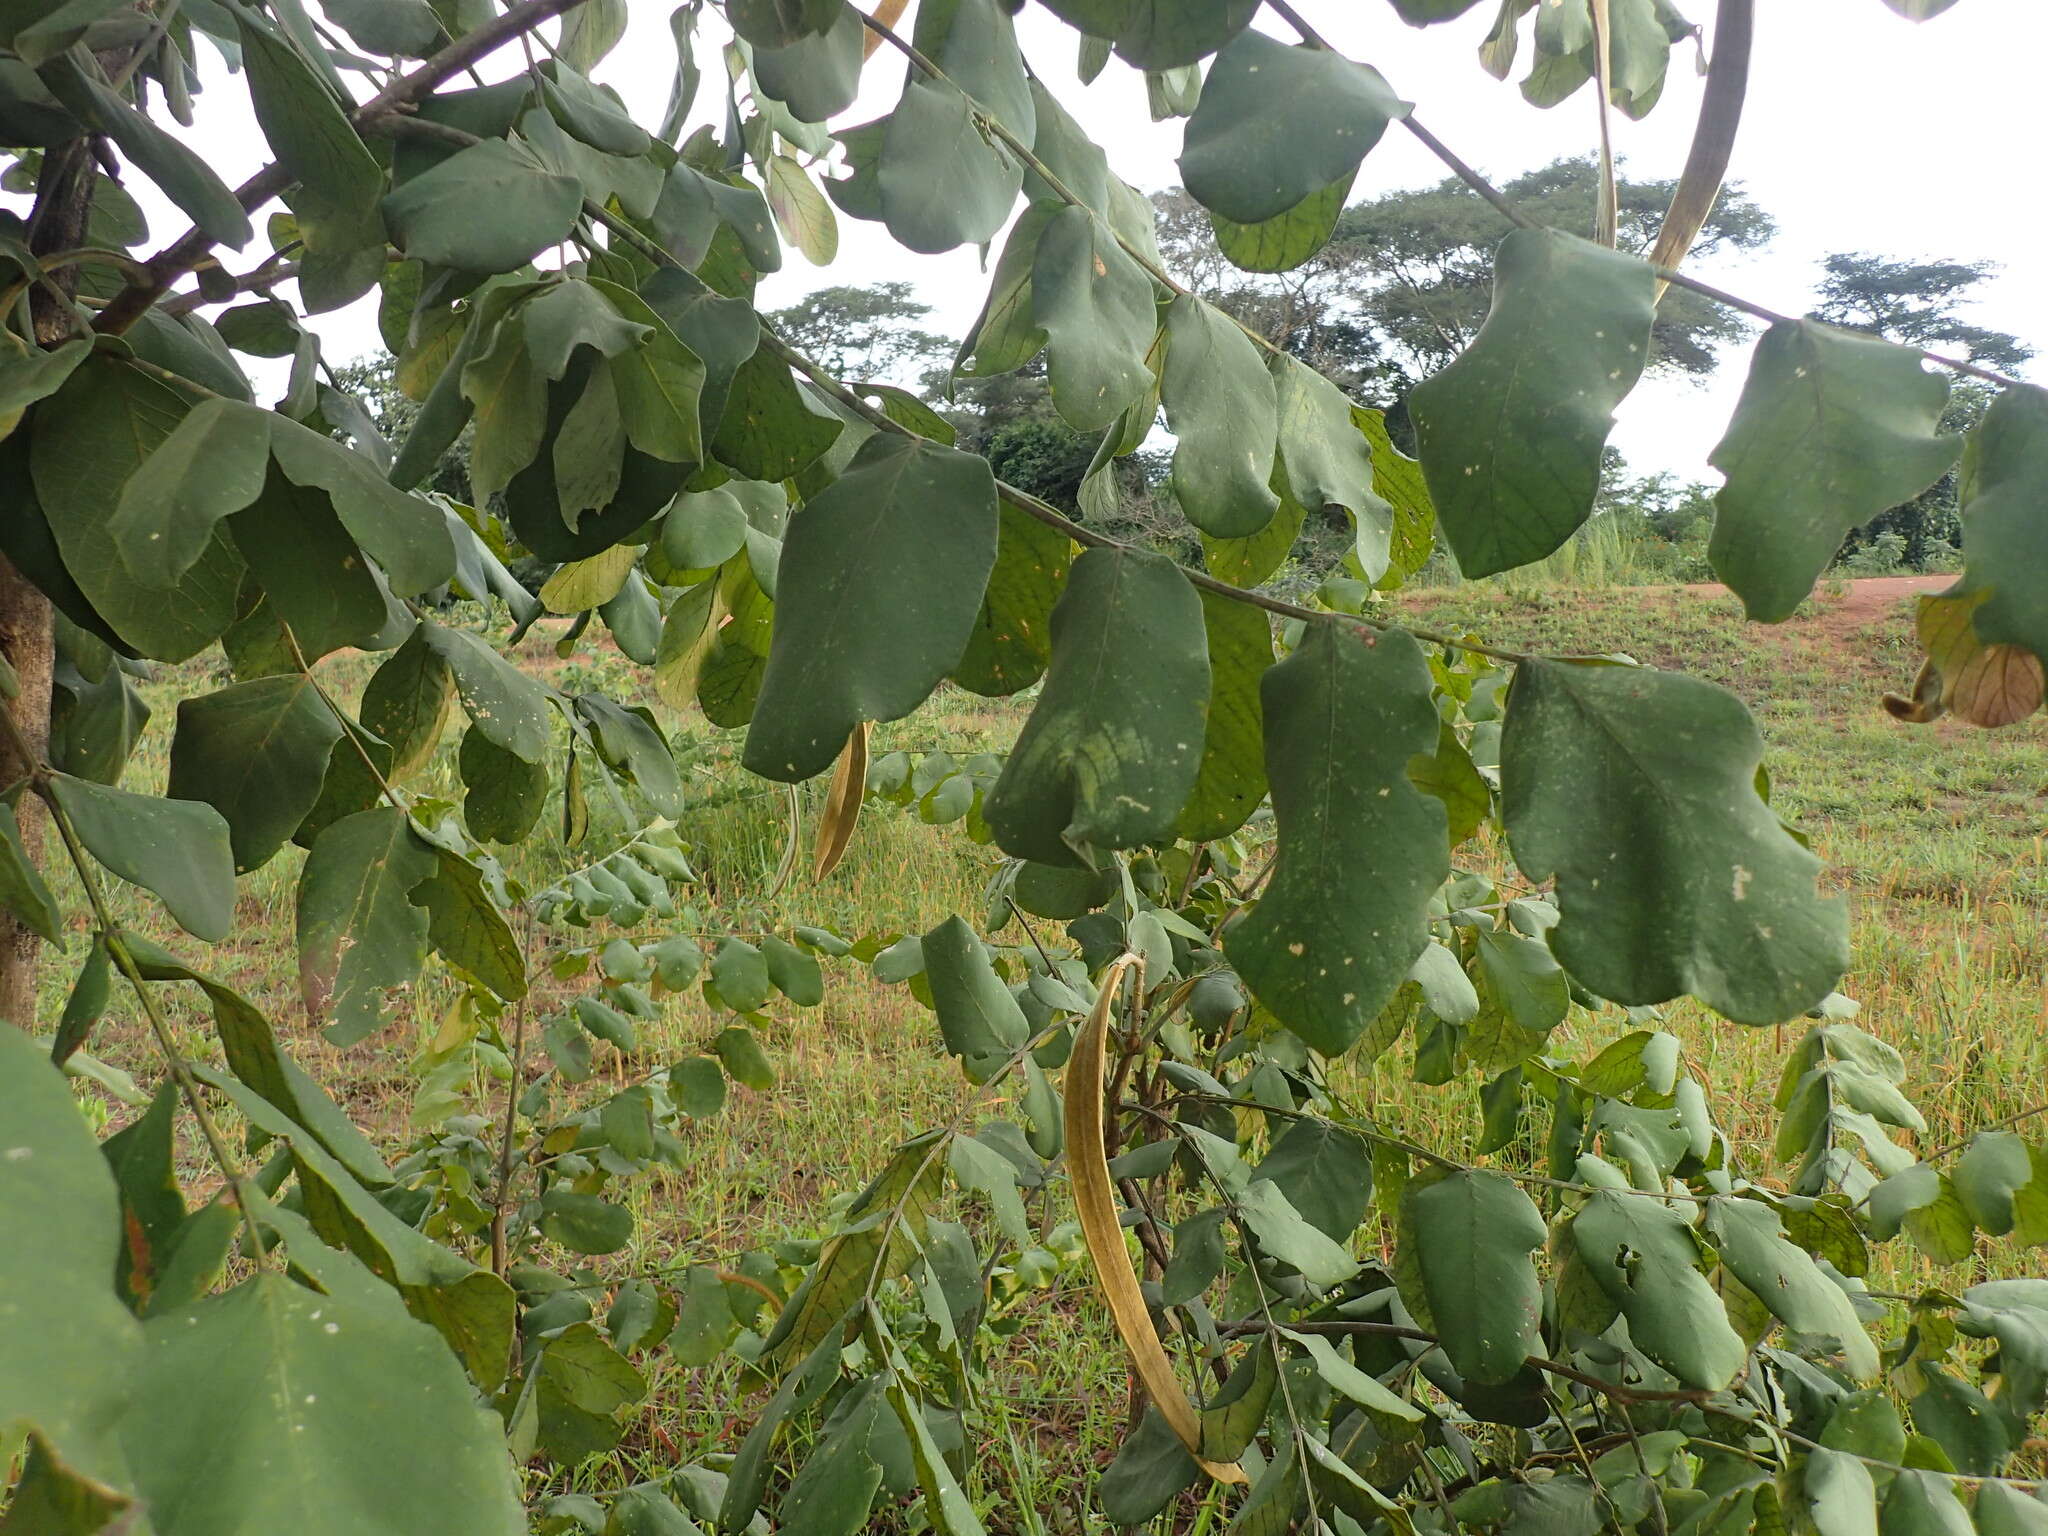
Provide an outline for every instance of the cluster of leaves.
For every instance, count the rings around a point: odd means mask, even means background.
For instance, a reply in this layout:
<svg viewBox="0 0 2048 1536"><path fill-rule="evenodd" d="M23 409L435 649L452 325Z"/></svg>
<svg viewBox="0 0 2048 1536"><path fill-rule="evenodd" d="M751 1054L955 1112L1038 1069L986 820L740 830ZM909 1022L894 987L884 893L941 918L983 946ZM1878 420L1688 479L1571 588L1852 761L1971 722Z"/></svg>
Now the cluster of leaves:
<svg viewBox="0 0 2048 1536"><path fill-rule="evenodd" d="M778 1385L735 1457L548 1518L620 1531L751 1524L791 1426L827 1415L778 1512L792 1528L853 1531L887 1488L950 1536L982 1528L964 1489L978 1337L1079 1250L1026 1211L1067 1163L1086 1248L1155 1403L1102 1492L1117 1519L1144 1518L1196 1476L1252 1484L1238 1528L1628 1527L1867 1529L1878 1486L1903 1530L1960 1528L1952 1474L1995 1475L2048 1389L2035 1282L1928 1294L1888 1355L1867 1334L1858 1245L1900 1229L1945 1262L1987 1230L2039 1240L2043 1159L2016 1135L1981 1140L1952 1168L1911 1160L1880 1128L1914 1124L1879 1045L1834 1020L1804 1047L1784 1101L1800 1192L1780 1196L1737 1167L1671 1035L1643 1027L1584 1064L1549 1050L1569 1008L1699 999L1739 1023L1775 1024L1827 1006L1848 959L1845 909L1816 893L1817 859L1769 807L1757 727L1730 693L1618 658L1540 658L1400 629L1370 607L1443 537L1469 574L1542 559L1591 515L1611 414L1645 367L1661 274L1636 256L1525 224L1502 243L1488 322L1409 402L1420 461L1396 453L1382 418L1163 273L1151 209L1022 60L1008 3L926 0L907 40L840 0L735 0L676 12L677 82L657 132L588 76L624 30L623 0L526 0L500 15L422 1L122 6L79 0L0 18L0 115L35 212L3 233L12 329L0 365L1 551L59 613L64 702L46 751L10 712L9 741L92 906L91 939L51 1054L73 1056L125 979L167 1058L164 1091L96 1156L55 1073L8 1031L0 1205L11 1232L0 1321L0 1428L32 1443L15 1506L25 1527L93 1532L134 1512L162 1532L518 1527L507 1457L602 1450L647 1388L635 1351L737 1357ZM1722 447L1714 565L1761 620L1788 615L1849 529L1962 464L1966 571L1922 612L1930 665L1901 713L2006 724L2040 706L2048 393L2009 386L1963 444L1937 431L1946 391L1911 349L1789 319L1767 331ZM534 1261L623 1250L634 1222L610 1182L680 1157L731 1079L766 1087L759 1010L821 997L820 952L858 958L924 996L973 1083L1020 1083L1021 1127L955 1125L908 1144L825 1240L660 1277ZM545 683L448 610L461 600L599 623L669 703L745 733L745 766L790 783L840 765L820 871L843 850L864 783L969 826L1010 857L990 902L1068 921L1074 952L992 951L957 919L919 937L703 933L681 903L683 776L651 711ZM1097 523L1161 412L1176 438L1168 484L1208 570L1109 540L1007 485L901 389L836 380L777 336L750 301L782 245L829 257L836 207L921 252L1005 239L960 374L1045 365L1060 418L1102 438L1079 498ZM1120 55L1186 125L1181 171L1233 262L1284 270L1326 243L1365 154L1410 108L1370 66L1251 28L1257 0L1046 0L1081 32L1084 77ZM453 998L427 1057L422 1145L390 1167L234 988L114 923L102 875L146 888L202 944L230 932L238 879L296 843L301 992L336 1043L368 1039L433 975ZM1376 1057L1408 1032L1423 1082L1484 1075L1482 1165L1394 1138L1346 1103L1339 1061ZM946 680L991 696L1042 686L1004 759L867 763L867 724L909 715ZM234 192L147 108L185 114L201 42L238 65L277 164ZM302 319L371 293L417 416L395 448L325 368ZM588 835L586 779L648 831L538 895L519 891L486 845L521 841L556 801L569 845ZM117 786L144 719L129 671L219 648L232 682L180 702L166 795ZM630 1055L663 993L694 985L733 1019L700 1055L578 1095L599 1046ZM1608 97L1647 111L1680 25L1663 3L1610 4ZM1314 608L1260 595L1312 508L1352 520L1355 547ZM598 983L536 1031L549 1066L529 1082L524 1053L536 982L520 916L555 930L610 925L553 958ZM0 818L0 903L54 945L66 927L11 818ZM206 994L228 1070L185 1061L157 1000L174 983ZM909 60L888 116L827 133L856 95L872 31ZM1541 96L1592 71L1568 4L1534 16ZM697 26L724 20L725 127L682 135L699 85ZM107 163L148 178L195 226L157 254ZM180 1114L201 1131L224 1187L190 1212L171 1166ZM450 81L560 15L549 58L493 84ZM1201 1409L1176 1396L1154 1313L1221 1382ZM314 671L344 648L384 656L353 710ZM2038 1530L2037 1507L1987 1482L1972 1516L1989 1533ZM417 785L460 706L459 807ZM473 505L416 492L464 432ZM1483 826L1513 855L1514 884L1452 866ZM948 1180L994 1213L993 1242L934 1215ZM211 253L256 242L252 215L281 193L262 264L236 277ZM263 409L238 357L291 359L286 396ZM1270 800L1271 863L1247 879L1237 837ZM208 1105L231 1104L265 1162L244 1174ZM1911 1402L1911 1437L1862 1386L1889 1368ZM1463 0L1395 0L1419 24L1468 10ZM504 1076L497 1135L467 1095ZM1155 1275L1134 1279L1112 1188ZM1126 989L1105 1118L1098 1079ZM1489 63L1531 7L1507 0ZM1369 1217L1389 1263L1355 1257Z"/></svg>

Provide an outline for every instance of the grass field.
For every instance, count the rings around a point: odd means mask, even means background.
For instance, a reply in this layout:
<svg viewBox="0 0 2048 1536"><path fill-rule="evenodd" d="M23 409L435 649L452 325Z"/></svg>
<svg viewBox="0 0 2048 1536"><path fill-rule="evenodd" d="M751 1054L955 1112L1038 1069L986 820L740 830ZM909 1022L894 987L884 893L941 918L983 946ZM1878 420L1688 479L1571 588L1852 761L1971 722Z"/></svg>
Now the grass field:
<svg viewBox="0 0 2048 1536"><path fill-rule="evenodd" d="M1682 667L1735 689L1755 708L1770 746L1775 806L1807 830L1854 909L1855 967L1842 987L1864 1005L1860 1023L1903 1050L1935 1146L2041 1099L2048 1069L2048 758L2041 721L2005 733L1897 726L1878 709L1878 694L1909 681L1916 659L1898 600L1824 590L1798 619L1772 630L1743 624L1734 599L1682 590L1532 590L1512 597L1473 586L1406 599L1415 621L1533 650L1630 653L1644 662ZM964 1089L918 1004L840 961L820 1009L786 1012L773 1045L783 1083L769 1095L737 1091L723 1117L698 1135L689 1167L638 1184L641 1235L628 1268L705 1259L820 1230L827 1197L859 1186L904 1136L951 1115ZM805 855L788 889L770 893L791 829L784 791L744 779L731 758L736 746L695 720L677 725L695 807L682 826L708 883L703 906L734 929L822 921L845 932L920 931L956 909L976 921L994 856L955 827L928 829L909 813L871 806L846 864L820 888L808 884L808 839L822 784L797 797ZM1008 1529L1091 1529L1083 1487L1120 1432L1126 1406L1125 1374L1099 1307L1081 1293L1047 1292L1032 1305L1025 1331L993 1373L997 1453L977 1460L978 1495ZM322 1044L297 1000L291 941L294 849L245 882L238 930L209 965L264 1005L306 1063L380 1137L403 1142L416 1078L411 1063L438 1024L439 997L416 997L409 1027L343 1052ZM748 1411L729 1376L670 1367L617 1459L551 1478L548 1487L614 1487L721 1442ZM1742 1030L1683 1003L1669 1011L1750 1168L1769 1169L1770 1093L1795 1030ZM1415 1088L1400 1048L1358 1080L1378 1115L1427 1144L1455 1145L1476 1113L1476 1084ZM950 693L917 718L878 731L877 752L895 746L972 751L1005 745L1022 712ZM139 788L160 785L175 698L207 682L195 665L146 689L158 712L132 774ZM646 1047L657 1059L703 1045L721 1024L700 1002L678 998ZM511 869L531 887L590 857L616 829L599 825L576 856L544 836L513 856ZM564 686L596 680L628 701L643 696L644 681L606 648L551 667ZM92 1049L147 1081L156 1071L135 1019L118 1004ZM1613 1013L1574 1016L1575 1050L1594 1045L1624 1028ZM414 787L455 797L451 746ZM178 1022L195 1054L208 1051L206 1023L182 997ZM328 664L343 694L359 686L369 667L358 657ZM161 921L134 892L120 893L122 911L163 938ZM1992 1248L1972 1263L1985 1275L2014 1272L2022 1256ZM69 967L46 966L47 1018L60 1007ZM1901 1255L1895 1284L1933 1278ZM126 1112L83 1084L80 1091L115 1116ZM1941 1272L1950 1288L1982 1276Z"/></svg>

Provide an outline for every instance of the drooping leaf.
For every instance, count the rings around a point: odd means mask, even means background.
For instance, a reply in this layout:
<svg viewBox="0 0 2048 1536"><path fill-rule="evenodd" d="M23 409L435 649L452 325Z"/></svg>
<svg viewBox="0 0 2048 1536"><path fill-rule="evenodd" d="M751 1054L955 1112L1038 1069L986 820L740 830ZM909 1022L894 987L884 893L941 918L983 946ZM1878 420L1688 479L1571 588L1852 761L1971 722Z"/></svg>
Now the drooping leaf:
<svg viewBox="0 0 2048 1536"><path fill-rule="evenodd" d="M0 1023L0 1114L9 1155L0 1158L0 1225L15 1238L0 1246L0 1287L9 1300L0 1310L0 1427L12 1437L32 1428L76 1467L99 1478L118 1477L122 1470L112 1431L125 1403L142 1344L141 1330L112 1288L122 1223L116 1184L63 1078L42 1050L10 1024Z"/></svg>
<svg viewBox="0 0 2048 1536"><path fill-rule="evenodd" d="M966 650L952 672L953 680L972 692L990 696L1009 696L1029 686L1041 677L1050 658L1050 616L1064 586L1074 547L1064 532L1039 521L1004 498L1000 500L996 558Z"/></svg>
<svg viewBox="0 0 2048 1536"><path fill-rule="evenodd" d="M448 963L469 974L507 1001L517 1000L527 993L527 979L520 945L491 887L497 881L495 861L482 854L475 861L441 842L434 847L436 865L433 874L413 890L410 899L427 910L427 942Z"/></svg>
<svg viewBox="0 0 2048 1536"><path fill-rule="evenodd" d="M381 806L343 818L327 828L314 843L299 879L296 920L301 990L313 1018L329 1020L326 1034L337 1044L350 1045L385 1025L386 993L413 981L427 952L427 914L410 900L413 889L438 872L434 851L415 835L405 812Z"/></svg>
<svg viewBox="0 0 2048 1536"><path fill-rule="evenodd" d="M320 695L309 675L297 672L234 684L224 690L181 700L171 752L168 794L175 799L204 802L214 807L226 821L237 873L262 865L289 840L319 796L331 752L342 734L342 724Z"/></svg>
<svg viewBox="0 0 2048 1536"><path fill-rule="evenodd" d="M503 139L490 139L464 148L425 171L404 181L382 201L382 210L397 244L407 256L427 262L482 273L514 272L542 250L567 238L581 212L583 189L575 178L548 171L533 157ZM477 217L479 209L490 209L490 217Z"/></svg>
<svg viewBox="0 0 2048 1536"><path fill-rule="evenodd" d="M122 1437L137 1484L148 1493L154 1527L164 1536L248 1536L289 1527L311 1536L427 1523L510 1536L526 1525L497 1420L482 1404L442 1340L411 1317L364 1270L357 1284L324 1295L268 1273L193 1306L152 1318ZM378 1475L363 1476L367 1457Z"/></svg>
<svg viewBox="0 0 2048 1536"><path fill-rule="evenodd" d="M1100 431L1111 424L1152 386L1147 357L1159 328L1153 279L1121 248L1105 220L1086 209L1069 206L1054 212L1038 242L1030 279L1031 319L1049 340L1048 374L1054 402L1062 418L1079 432Z"/></svg>
<svg viewBox="0 0 2048 1536"><path fill-rule="evenodd" d="M1269 671L1262 686L1268 776L1272 783L1280 849L1272 881L1254 910L1233 927L1225 946L1241 977L1274 1016L1324 1054L1339 1054L1366 1032L1428 942L1428 902L1449 872L1445 817L1440 803L1416 789L1405 772L1409 758L1433 748L1439 731L1427 667L1415 642L1402 631L1374 633L1332 622L1313 626L1291 658Z"/></svg>
<svg viewBox="0 0 2048 1536"><path fill-rule="evenodd" d="M1052 619L1052 660L1043 691L984 807L984 817L1004 851L1045 864L1089 863L1094 851L1130 847L1169 836L1191 792L1199 769L1210 680L1200 601L1180 571L1165 557L1132 549L1090 549L1076 561Z"/></svg>
<svg viewBox="0 0 2048 1536"><path fill-rule="evenodd" d="M808 33L783 46L756 45L753 56L754 77L764 93L785 104L800 122L821 123L851 106L858 92L867 31L851 6L835 0L833 21L823 33Z"/></svg>
<svg viewBox="0 0 2048 1536"><path fill-rule="evenodd" d="M1561 546L1591 513L1613 409L1633 387L1648 359L1656 280L1646 262L1551 230L1516 229L1496 253L1493 305L1481 330L1455 362L1414 389L1407 400L1424 472L1441 526L1467 577L1495 574L1542 558Z"/></svg>
<svg viewBox="0 0 2048 1536"><path fill-rule="evenodd" d="M1251 224L1276 217L1332 183L1348 179L1388 127L1408 110L1375 69L1328 49L1287 45L1256 30L1243 30L1219 52L1204 81L1200 101L1188 124L1179 165L1186 190L1204 207L1236 223Z"/></svg>
<svg viewBox="0 0 2048 1536"><path fill-rule="evenodd" d="M1210 841L1234 833L1257 809L1267 792L1261 683L1273 661L1271 624L1265 611L1204 589L1200 592L1211 678L1203 753L1194 788L1177 824L1177 835L1195 841Z"/></svg>
<svg viewBox="0 0 2048 1536"><path fill-rule="evenodd" d="M1270 363L1277 391L1279 458L1293 502L1305 509L1344 508L1356 525L1355 545L1366 580L1376 582L1386 573L1395 512L1374 489L1375 455L1356 419L1358 408L1329 381L1292 357L1275 356Z"/></svg>
<svg viewBox="0 0 2048 1536"><path fill-rule="evenodd" d="M1602 1189L1591 1196L1571 1221L1575 1257L1628 1322L1632 1344L1691 1388L1714 1391L1725 1387L1744 1363L1747 1349L1728 1321L1722 1301L1698 1268L1703 1260L1698 1239L1683 1217L1653 1197Z"/></svg>
<svg viewBox="0 0 2048 1536"><path fill-rule="evenodd" d="M838 17L838 0L732 0L728 17L737 34L758 47L785 47L828 32Z"/></svg>
<svg viewBox="0 0 2048 1536"><path fill-rule="evenodd" d="M1438 1331L1446 1357L1466 1382L1495 1385L1512 1379L1540 1343L1541 1287L1530 1253L1544 1243L1546 1232L1540 1212L1514 1183L1497 1172L1478 1169L1428 1172L1410 1181L1400 1198L1398 1271L1403 1297L1422 1326Z"/></svg>
<svg viewBox="0 0 2048 1536"><path fill-rule="evenodd" d="M1717 494L1709 556L1716 574L1740 596L1751 619L1775 622L1790 617L1853 528L1921 493L1954 464L1960 442L1936 435L1949 387L1908 349L1805 319L1774 324L1758 342L1736 414L1709 461L1727 477Z"/></svg>
<svg viewBox="0 0 2048 1536"><path fill-rule="evenodd" d="M791 519L778 578L778 619L743 760L752 772L793 783L829 768L859 721L896 719L918 707L959 659L973 630L997 547L997 515L992 478L984 460L896 434L879 433L862 446L849 470Z"/></svg>
<svg viewBox="0 0 2048 1536"><path fill-rule="evenodd" d="M2048 492L2048 390L2024 385L2001 391L1971 436L1964 463L1961 491L1965 561L1964 576L1946 596L1962 598L1984 594L1970 613L1970 628L1983 646L2008 645L2028 650L2045 667L2048 660L2048 537L2034 511Z"/></svg>
<svg viewBox="0 0 2048 1536"><path fill-rule="evenodd" d="M1329 243L1352 190L1353 180L1349 175L1309 194L1293 207L1264 221L1248 224L1237 223L1212 212L1209 219L1217 247L1231 263L1242 270L1263 273L1287 272L1302 265Z"/></svg>
<svg viewBox="0 0 2048 1536"><path fill-rule="evenodd" d="M455 573L454 546L444 517L435 505L398 490L380 475L368 459L327 436L293 422L280 420L273 427L272 452L279 471L293 484L325 493L336 517L352 539L377 562L394 592L407 595L422 592L448 581Z"/></svg>
<svg viewBox="0 0 2048 1536"><path fill-rule="evenodd" d="M1170 477L1175 497L1188 519L1204 532L1219 538L1242 538L1259 532L1278 510L1279 502L1270 487L1277 442L1278 422L1275 385L1252 342L1234 320L1198 298L1182 295L1169 308L1166 324L1167 351L1161 391L1169 425L1178 438Z"/></svg>
<svg viewBox="0 0 2048 1536"><path fill-rule="evenodd" d="M15 807L0 800L0 904L26 927L54 945L61 942L58 908L35 863L29 857L22 843Z"/></svg>
<svg viewBox="0 0 2048 1536"><path fill-rule="evenodd" d="M499 746L473 725L464 734L458 755L458 770L466 790L463 817L473 837L508 844L522 841L537 822L546 802L550 779L544 767L528 763Z"/></svg>
<svg viewBox="0 0 2048 1536"><path fill-rule="evenodd" d="M1029 1038L1029 1027L1019 1004L996 974L980 939L960 917L952 916L923 936L924 973L947 1052L959 1057L970 1081L982 1082Z"/></svg>
<svg viewBox="0 0 2048 1536"><path fill-rule="evenodd" d="M428 646L423 629L417 629L381 664L365 686L359 711L360 723L390 748L390 761L380 769L391 782L403 782L424 767L436 751L455 696L453 673L440 655Z"/></svg>
<svg viewBox="0 0 2048 1536"><path fill-rule="evenodd" d="M1689 992L1736 1021L1762 1025L1796 1017L1832 991L1848 962L1845 906L1817 894L1818 860L1791 835L1755 790L1762 740L1746 709L1731 693L1698 679L1642 668L1530 660L1518 668L1504 729L1501 770L1504 820L1517 863L1531 880L1557 879L1562 918L1549 941L1566 968L1597 995L1629 1004L1650 1004Z"/></svg>
<svg viewBox="0 0 2048 1536"><path fill-rule="evenodd" d="M140 582L158 588L174 588L213 543L220 520L252 504L262 494L269 470L272 413L239 401L212 396L193 408L149 455L124 487L107 527L129 572Z"/></svg>
<svg viewBox="0 0 2048 1536"><path fill-rule="evenodd" d="M316 490L303 490L273 472L262 501L230 521L228 529L275 621L288 628L293 641L308 662L349 646L375 650L396 641L411 621L336 515L328 498ZM298 661L279 630L276 648L295 667Z"/></svg>
<svg viewBox="0 0 2048 1536"><path fill-rule="evenodd" d="M213 807L193 801L132 793L57 773L50 782L58 806L72 824L85 848L110 872L157 895L173 918L189 933L210 943L225 938L232 927L236 880L227 824Z"/></svg>
<svg viewBox="0 0 2048 1536"><path fill-rule="evenodd" d="M1246 27L1258 8L1258 0L1114 0L1116 20L1116 53L1135 68L1153 71L1176 69L1191 65L1224 46ZM1088 0L1062 0L1065 11L1088 5Z"/></svg>
<svg viewBox="0 0 2048 1536"><path fill-rule="evenodd" d="M383 270L384 228L378 205L384 178L378 163L349 122L340 105L298 51L275 31L245 13L236 16L251 99L258 126L297 186L288 196L306 250L330 261L367 248L375 258L361 265L366 278L358 292L366 292Z"/></svg>
<svg viewBox="0 0 2048 1536"><path fill-rule="evenodd" d="M925 254L943 253L964 244L985 244L1003 227L1022 187L1022 166L988 140L976 125L974 106L956 85L919 75L911 79L883 131L877 174L881 214L893 238L906 249Z"/></svg>
<svg viewBox="0 0 2048 1536"><path fill-rule="evenodd" d="M483 639L466 630L451 629L424 619L418 632L423 644L446 663L454 678L457 695L474 725L500 747L532 765L541 763L551 739L547 688L505 659Z"/></svg>
<svg viewBox="0 0 2048 1536"><path fill-rule="evenodd" d="M1823 1273L1810 1253L1787 1238L1777 1214L1767 1205L1752 1200L1716 1199L1708 1206L1706 1226L1723 1263L1789 1330L1838 1340L1851 1373L1863 1381L1875 1377L1879 1358L1845 1291Z"/></svg>

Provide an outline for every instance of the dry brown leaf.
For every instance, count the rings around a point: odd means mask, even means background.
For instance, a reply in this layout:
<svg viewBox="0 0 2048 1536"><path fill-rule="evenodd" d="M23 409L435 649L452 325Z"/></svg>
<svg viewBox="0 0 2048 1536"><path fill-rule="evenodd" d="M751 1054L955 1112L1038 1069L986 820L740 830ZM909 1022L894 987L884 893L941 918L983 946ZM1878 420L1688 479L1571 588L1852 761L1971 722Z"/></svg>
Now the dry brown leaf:
<svg viewBox="0 0 2048 1536"><path fill-rule="evenodd" d="M1067 1159L1074 1205L1102 1292L1147 1394L1178 1439L1210 1477L1222 1483L1241 1484L1248 1480L1238 1464L1211 1462L1200 1456L1201 1427L1195 1410L1181 1387L1146 1307L1119 1222L1107 1159L1102 1111L1105 1042L1114 999L1126 973L1141 961L1128 952L1103 971L1097 1001L1078 1033L1063 1078Z"/></svg>
<svg viewBox="0 0 2048 1536"><path fill-rule="evenodd" d="M814 881L822 881L838 867L849 847L859 819L868 771L871 722L862 721L853 730L841 755L817 828L814 859Z"/></svg>

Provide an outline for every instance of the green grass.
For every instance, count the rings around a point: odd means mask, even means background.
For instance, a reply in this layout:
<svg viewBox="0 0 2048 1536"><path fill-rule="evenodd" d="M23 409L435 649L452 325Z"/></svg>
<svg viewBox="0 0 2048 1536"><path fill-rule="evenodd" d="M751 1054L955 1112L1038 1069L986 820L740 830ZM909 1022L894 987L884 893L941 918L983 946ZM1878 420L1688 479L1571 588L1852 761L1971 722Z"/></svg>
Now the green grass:
<svg viewBox="0 0 2048 1536"><path fill-rule="evenodd" d="M1851 609L1837 587L1775 630L1745 625L1732 599L1673 591L1532 589L1509 595L1473 586L1403 599L1415 621L1539 651L1628 652L1645 662L1683 667L1735 689L1757 709L1769 746L1775 805L1809 832L1855 911L1855 963L1844 989L1863 1002L1862 1024L1904 1051L1933 1146L2031 1104L2048 1078L2048 842L2043 833L2048 771L2040 722L2002 733L1897 726L1877 708L1879 693L1908 681L1914 664L1902 611ZM771 1041L782 1083L767 1095L736 1090L723 1117L692 1132L689 1162L633 1186L640 1235L619 1268L644 1270L723 1259L783 1238L817 1236L830 1196L860 1187L904 1136L955 1115L967 1092L919 1004L851 962L835 964L821 1008L783 1011ZM849 933L920 931L954 910L978 920L994 856L955 827L928 829L910 813L871 804L845 864L820 887L809 882L809 840L824 786L797 793L797 873L783 890L773 888L791 836L791 798L738 772L735 744L695 719L674 724L694 806L682 825L707 884L696 906L706 925L745 931L819 921ZM1021 1304L1021 1332L993 1362L975 1492L1001 1530L1091 1528L1086 1489L1120 1435L1127 1407L1125 1374L1103 1312L1073 1277ZM310 1069L386 1142L407 1141L417 1056L436 1030L447 998L428 985L398 1030L343 1052L323 1043L298 1000L292 955L292 888L302 854L291 848L244 883L235 936L208 956L171 932L139 892L117 891L117 912L249 992ZM535 1476L535 1491L612 1488L710 1450L731 1450L753 1407L729 1366L696 1371L661 1364L650 1403L616 1453L577 1470ZM1770 1094L1795 1029L1742 1030L1683 1003L1669 1010L1749 1168L1769 1170ZM1358 1075L1356 1086L1383 1119L1431 1145L1455 1146L1476 1122L1476 1086L1414 1087L1405 1044ZM1023 710L948 691L916 718L877 731L876 749L942 747L963 753L1006 744ZM543 833L508 858L512 874L533 889L604 851L622 832L600 807L582 850ZM130 775L134 788L160 788L176 698L210 682L196 662L145 689L158 713ZM645 1034L647 1059L664 1061L704 1046L725 1021L687 993ZM563 687L600 685L629 702L646 696L644 678L603 646L549 668ZM92 1049L149 1082L155 1059L126 1000L120 998ZM1889 1254L1893 1283L1958 1285L2021 1267L2022 1257L1990 1244L1965 1274ZM179 988L173 1018L184 1050L209 1054L211 1025ZM81 943L44 968L45 1017L55 1018ZM1570 1044L1590 1048L1621 1028L1615 1014L1574 1016ZM449 746L410 788L458 799ZM322 669L351 698L372 663L343 657ZM81 1085L96 1114L118 1118L127 1111ZM534 1007L581 986L545 981ZM478 1107L501 1102L498 1084L477 1081ZM64 889L73 924L83 933L82 905ZM192 1146L187 1168L204 1184L204 1161Z"/></svg>

